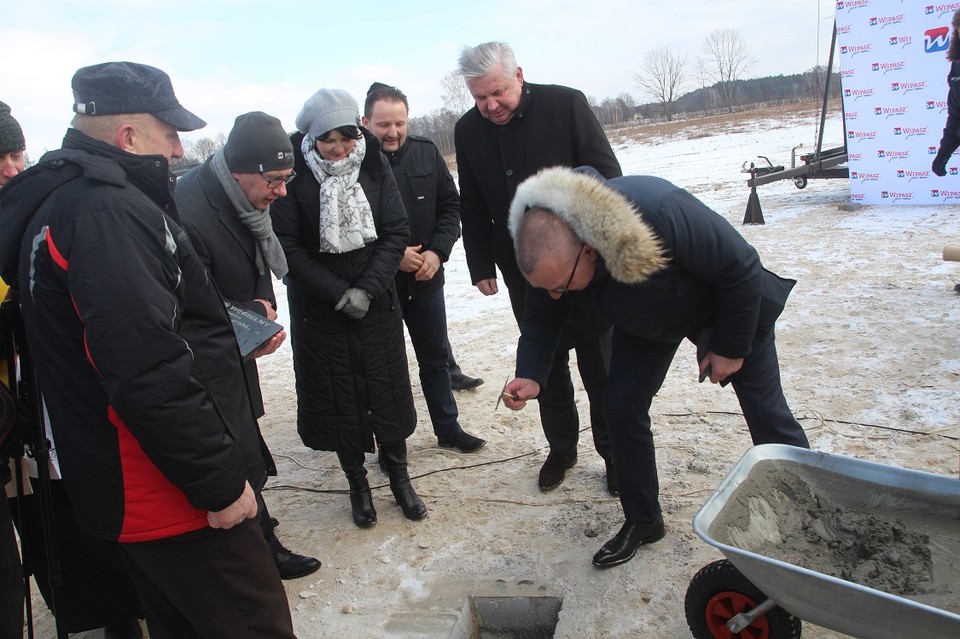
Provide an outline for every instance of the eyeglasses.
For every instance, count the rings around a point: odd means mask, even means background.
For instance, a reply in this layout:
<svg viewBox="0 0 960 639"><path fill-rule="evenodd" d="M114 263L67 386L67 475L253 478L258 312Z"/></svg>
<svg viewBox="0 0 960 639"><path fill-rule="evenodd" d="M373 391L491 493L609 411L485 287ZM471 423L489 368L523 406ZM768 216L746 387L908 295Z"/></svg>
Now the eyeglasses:
<svg viewBox="0 0 960 639"><path fill-rule="evenodd" d="M567 293L574 277L586 243L582 243L577 255L573 268L565 286L561 288L556 288L550 289L550 292L556 293L562 296Z"/></svg>
<svg viewBox="0 0 960 639"><path fill-rule="evenodd" d="M289 184L296 176L295 171L291 170L290 174L282 178L269 178L264 175L262 171L258 173L267 183L267 189L274 190L278 188L283 184Z"/></svg>

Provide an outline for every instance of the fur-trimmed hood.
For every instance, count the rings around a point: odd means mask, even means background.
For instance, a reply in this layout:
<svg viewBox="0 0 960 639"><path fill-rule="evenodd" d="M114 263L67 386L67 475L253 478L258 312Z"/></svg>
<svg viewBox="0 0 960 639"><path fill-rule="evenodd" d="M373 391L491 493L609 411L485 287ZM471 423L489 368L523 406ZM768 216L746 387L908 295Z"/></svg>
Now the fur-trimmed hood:
<svg viewBox="0 0 960 639"><path fill-rule="evenodd" d="M556 167L542 170L519 185L510 208L509 229L513 237L526 210L536 207L549 210L562 219L582 241L596 249L603 258L610 275L617 281L628 284L641 283L663 268L668 260L660 241L650 226L642 220L642 212L622 193L606 185L598 174L568 168Z"/></svg>

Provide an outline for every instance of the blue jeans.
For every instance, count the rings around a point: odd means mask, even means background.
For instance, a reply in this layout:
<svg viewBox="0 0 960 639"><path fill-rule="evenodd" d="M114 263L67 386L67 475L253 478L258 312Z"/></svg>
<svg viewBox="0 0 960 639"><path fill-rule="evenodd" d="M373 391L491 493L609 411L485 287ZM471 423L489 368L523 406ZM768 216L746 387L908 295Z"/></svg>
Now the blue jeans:
<svg viewBox="0 0 960 639"><path fill-rule="evenodd" d="M448 359L449 353L445 305L443 287L412 299L400 300L401 311L410 336L417 360L422 389L435 434L440 439L450 439L462 430L458 422L458 408L452 392Z"/></svg>

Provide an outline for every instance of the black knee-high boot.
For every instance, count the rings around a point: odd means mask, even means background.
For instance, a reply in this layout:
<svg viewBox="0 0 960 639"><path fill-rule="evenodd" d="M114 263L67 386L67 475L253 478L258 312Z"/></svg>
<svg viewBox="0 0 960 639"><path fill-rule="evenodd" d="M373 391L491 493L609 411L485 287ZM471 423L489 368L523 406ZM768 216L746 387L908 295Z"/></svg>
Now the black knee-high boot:
<svg viewBox="0 0 960 639"><path fill-rule="evenodd" d="M377 515L373 505L371 491L366 477L367 472L364 466L364 453L342 453L338 451L337 455L343 470L348 480L350 501L353 519L357 527L368 528L376 524L377 520Z"/></svg>
<svg viewBox="0 0 960 639"><path fill-rule="evenodd" d="M399 442L388 444L381 444L380 451L386 466L391 488L397 504L400 506L406 518L413 520L419 520L426 516L427 512L426 506L416 493L411 483L407 469L407 455L405 439Z"/></svg>

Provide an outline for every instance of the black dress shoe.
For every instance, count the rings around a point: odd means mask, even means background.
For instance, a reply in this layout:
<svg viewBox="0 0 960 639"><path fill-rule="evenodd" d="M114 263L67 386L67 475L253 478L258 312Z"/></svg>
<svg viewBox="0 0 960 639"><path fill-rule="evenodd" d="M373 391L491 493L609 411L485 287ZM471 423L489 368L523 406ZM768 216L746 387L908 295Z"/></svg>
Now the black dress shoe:
<svg viewBox="0 0 960 639"><path fill-rule="evenodd" d="M104 635L105 639L143 639L143 634L142 629L137 619L130 619L110 624L104 628Z"/></svg>
<svg viewBox="0 0 960 639"><path fill-rule="evenodd" d="M438 438L438 445L443 448L455 448L464 453L472 453L481 449L486 444L485 440L474 436L464 431L460 431L449 439L442 439Z"/></svg>
<svg viewBox="0 0 960 639"><path fill-rule="evenodd" d="M618 480L613 462L610 460L605 460L605 466L607 489L610 495L615 496L619 496L619 485Z"/></svg>
<svg viewBox="0 0 960 639"><path fill-rule="evenodd" d="M566 471L576 465L577 461L577 452L575 448L572 452L566 453L559 453L552 451L549 454L539 473L538 483L540 490L545 492L552 490L561 484L564 480Z"/></svg>
<svg viewBox="0 0 960 639"><path fill-rule="evenodd" d="M318 559L298 554L285 549L273 553L274 560L280 573L281 579L286 580L294 579L306 576L315 572L321 567L321 563Z"/></svg>
<svg viewBox="0 0 960 639"><path fill-rule="evenodd" d="M475 389L484 383L483 378L473 378L461 373L451 373L451 388L456 391Z"/></svg>
<svg viewBox="0 0 960 639"><path fill-rule="evenodd" d="M606 568L622 564L632 559L641 545L655 542L663 538L665 534L663 519L659 517L656 521L641 523L626 521L617 534L610 540L603 545L593 558L593 565L600 568Z"/></svg>

